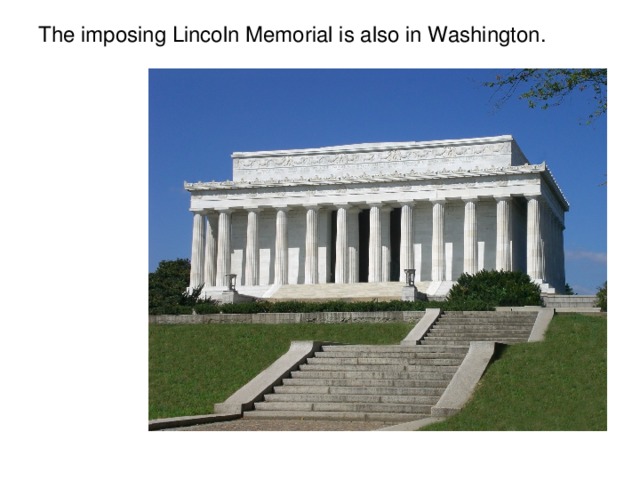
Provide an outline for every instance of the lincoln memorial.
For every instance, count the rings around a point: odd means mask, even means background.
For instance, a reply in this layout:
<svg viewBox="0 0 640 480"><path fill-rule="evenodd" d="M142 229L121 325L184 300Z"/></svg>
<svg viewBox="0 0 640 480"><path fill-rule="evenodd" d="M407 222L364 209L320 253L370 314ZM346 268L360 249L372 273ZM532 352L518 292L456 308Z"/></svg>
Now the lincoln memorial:
<svg viewBox="0 0 640 480"><path fill-rule="evenodd" d="M326 284L367 284L405 281L405 269L415 269L415 285L428 295L444 295L462 273L474 273L484 269L525 271L546 293L563 292L565 283L563 234L568 203L546 164L530 164L512 136L435 141L360 144L317 148L233 153L233 180L184 183L191 195L190 210L193 214L193 230L190 289L204 284L202 294L214 298L227 288L230 274L235 274L237 292L258 297L274 297L278 290L293 285Z"/></svg>

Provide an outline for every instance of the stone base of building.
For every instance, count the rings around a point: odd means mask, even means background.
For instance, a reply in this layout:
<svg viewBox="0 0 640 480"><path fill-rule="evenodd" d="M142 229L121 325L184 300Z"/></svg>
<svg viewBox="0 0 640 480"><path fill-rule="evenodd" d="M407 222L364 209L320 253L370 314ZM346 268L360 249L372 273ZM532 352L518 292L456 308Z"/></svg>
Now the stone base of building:
<svg viewBox="0 0 640 480"><path fill-rule="evenodd" d="M321 300L342 299L365 300L401 300L408 301L426 299L437 301L445 300L450 290L456 282L449 280L441 281L423 281L415 282L415 287L407 286L405 282L348 283L340 284L335 283L270 285L244 286L237 286L235 291L229 291L227 287L204 287L200 296L221 301L225 303L238 303L260 299L285 300ZM540 280L533 281L540 286L542 295L555 295L559 293L553 286Z"/></svg>
<svg viewBox="0 0 640 480"><path fill-rule="evenodd" d="M414 286L407 286L405 285L402 289L402 295L401 297L402 301L413 301L426 300L427 298L426 293L418 291L418 289Z"/></svg>
<svg viewBox="0 0 640 480"><path fill-rule="evenodd" d="M549 283L545 283L540 280L534 280L535 283L539 285L542 293L544 294L548 294L553 295L551 294L556 294L556 289L548 284Z"/></svg>
<svg viewBox="0 0 640 480"><path fill-rule="evenodd" d="M227 290L222 292L219 301L224 304L229 304L248 303L256 301L256 297L241 294L236 291L231 291Z"/></svg>
<svg viewBox="0 0 640 480"><path fill-rule="evenodd" d="M404 289L412 289L411 300L427 299L436 300L443 300L452 286L456 282L448 281L440 282L416 282L414 287L409 287L403 282L388 282L337 284L333 283L245 286L238 286L236 292L231 292L221 287L211 287L203 289L202 296L229 303L225 296L235 293L234 298L243 297L276 300L320 301L337 299L348 300L378 300L382 301L393 300L408 300L408 292Z"/></svg>
<svg viewBox="0 0 640 480"><path fill-rule="evenodd" d="M451 281L426 282L415 282L415 287L409 287L403 282L352 283L342 284L329 283L315 284L270 285L248 286L237 286L237 291L231 293L225 287L212 287L204 288L201 295L225 303L238 303L257 299L317 301L340 299L345 300L409 300L409 295L414 299L444 300L455 282ZM556 290L545 283L537 282L540 286L543 294L554 294ZM404 289L415 289L412 293Z"/></svg>

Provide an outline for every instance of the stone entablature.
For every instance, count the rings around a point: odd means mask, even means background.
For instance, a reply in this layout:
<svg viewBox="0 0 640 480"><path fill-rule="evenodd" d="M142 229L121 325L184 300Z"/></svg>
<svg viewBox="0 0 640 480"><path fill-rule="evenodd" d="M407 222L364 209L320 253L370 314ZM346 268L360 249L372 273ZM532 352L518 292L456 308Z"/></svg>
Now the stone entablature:
<svg viewBox="0 0 640 480"><path fill-rule="evenodd" d="M419 142L376 143L323 148L257 152L241 152L233 154L233 178L235 182L273 181L285 178L293 181L315 179L327 179L359 177L376 177L390 175L407 174L411 175L473 169L487 169L522 165L528 163L511 136L502 136L474 139Z"/></svg>
<svg viewBox="0 0 640 480"><path fill-rule="evenodd" d="M278 182L207 182L185 183L185 189L192 193L191 210L235 208L256 208L273 207L285 204L291 205L314 204L319 205L335 203L336 198L342 197L341 201L355 204L359 202L366 203L373 194L380 202L432 201L438 199L458 199L470 196L489 198L507 195L541 195L554 198L552 204L559 203L565 211L569 206L547 167L543 163L538 165L527 165L479 171L442 172L428 175L400 175L377 177L348 177L315 181L311 180L305 183L284 181ZM547 184L542 184L539 179L541 174L548 178Z"/></svg>
<svg viewBox="0 0 640 480"><path fill-rule="evenodd" d="M223 286L226 274L238 274L238 286L247 288L292 283L346 283L399 281L398 268L416 268L416 281L453 281L463 272L474 273L481 269L525 270L538 283L564 288L564 260L563 245L564 215L569 206L546 164L530 165L511 136L453 141L366 144L312 149L234 154L234 181L184 183L190 193L194 224L192 252L192 287L204 283L206 292Z"/></svg>

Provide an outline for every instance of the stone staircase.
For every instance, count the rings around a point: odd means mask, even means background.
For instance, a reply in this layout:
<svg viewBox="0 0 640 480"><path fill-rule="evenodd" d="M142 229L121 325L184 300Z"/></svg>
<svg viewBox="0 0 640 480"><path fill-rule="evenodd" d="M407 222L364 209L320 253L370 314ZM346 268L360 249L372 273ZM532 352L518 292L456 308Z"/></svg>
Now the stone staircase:
<svg viewBox="0 0 640 480"><path fill-rule="evenodd" d="M329 283L319 284L295 284L279 286L275 291L267 293L263 296L276 300L296 300L309 301L339 299L347 299L370 300L374 299L383 300L401 299L404 282L386 282L370 283L362 282L364 283L342 284ZM431 282L417 282L416 286L420 292L425 292Z"/></svg>
<svg viewBox="0 0 640 480"><path fill-rule="evenodd" d="M422 341L421 345L430 346L441 345L468 347L471 341L491 341L509 344L527 342L530 335L537 316L537 311L481 312L452 312L443 312Z"/></svg>
<svg viewBox="0 0 640 480"><path fill-rule="evenodd" d="M371 420L397 423L419 419L429 415L432 407L440 397L464 358L467 347L328 345L318 352L288 378L283 379L283 384L274 388L274 393L265 395L264 401L255 404L255 410L246 412L246 417L289 418L315 418L347 420Z"/></svg>
<svg viewBox="0 0 640 480"><path fill-rule="evenodd" d="M400 423L428 417L464 359L471 341L493 341L505 343L527 342L538 312L449 312L441 314L418 345L413 346L388 345L384 346L360 345L326 345L303 363L260 401L254 404L254 410L244 412L247 417L305 419L367 420Z"/></svg>

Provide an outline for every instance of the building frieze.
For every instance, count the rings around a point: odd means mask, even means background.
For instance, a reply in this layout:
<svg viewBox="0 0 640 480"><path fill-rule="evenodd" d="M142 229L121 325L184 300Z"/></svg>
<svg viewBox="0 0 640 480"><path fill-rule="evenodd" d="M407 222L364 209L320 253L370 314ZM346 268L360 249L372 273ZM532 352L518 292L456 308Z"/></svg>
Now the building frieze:
<svg viewBox="0 0 640 480"><path fill-rule="evenodd" d="M317 186L345 184L379 183L402 182L413 180L423 181L428 180L438 180L452 178L464 178L503 175L511 175L529 173L542 172L546 170L546 163L535 165L528 164L524 165L480 169L480 168L465 169L461 167L452 170L444 169L430 173L419 173L413 170L405 173L397 171L387 175L333 175L323 178L316 176L302 180L283 178L249 182L228 180L219 182L214 181L206 182L199 181L194 183L184 182L185 189L189 191L205 191L243 189L259 187L264 188L289 186Z"/></svg>
<svg viewBox="0 0 640 480"><path fill-rule="evenodd" d="M394 148L390 150L375 151L362 153L304 154L295 155L287 154L283 155L257 156L253 153L251 158L243 158L243 154L234 154L233 158L236 162L236 166L240 169L258 169L299 166L310 167L333 165L348 165L387 162L405 162L464 157L470 157L490 155L504 155L510 153L508 142L480 145L442 146L415 148Z"/></svg>
<svg viewBox="0 0 640 480"><path fill-rule="evenodd" d="M306 204L333 205L341 202L345 203L365 205L376 199L394 206L397 202L410 201L454 200L465 197L492 198L495 192L515 191L521 195L530 194L535 195L540 193L540 181L534 176L527 176L501 177L483 177L472 181L462 178L447 178L434 183L427 183L416 180L375 185L367 184L333 185L323 185L310 188L298 185L249 190L236 189L219 192L211 192L206 190L192 191L192 207L196 209L243 208L248 206L271 207L284 200L289 206L302 206Z"/></svg>

